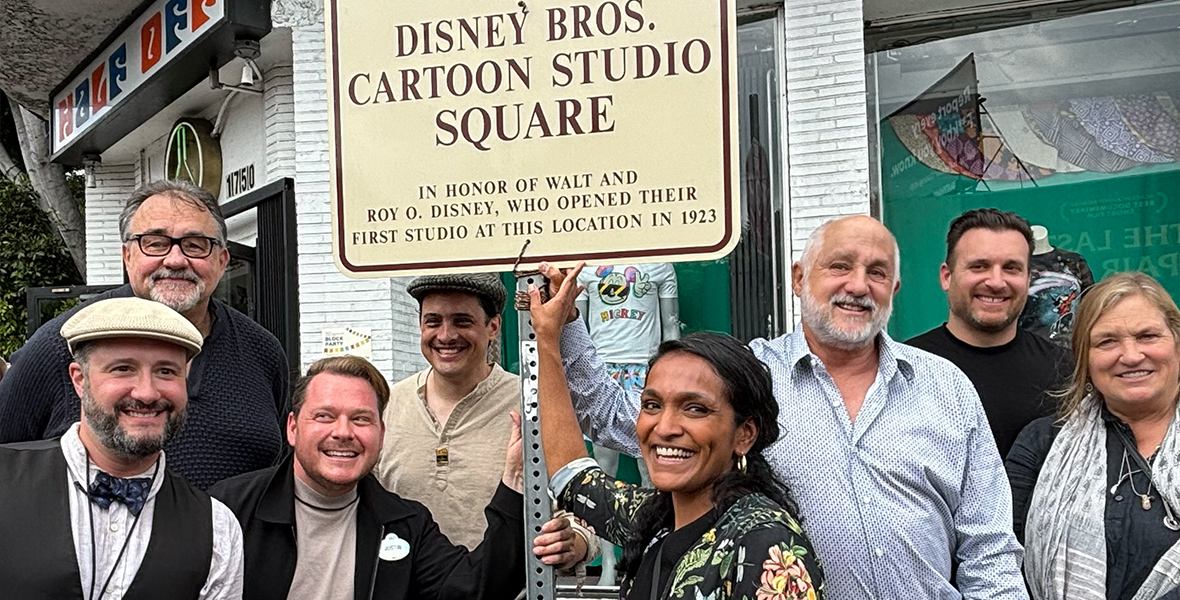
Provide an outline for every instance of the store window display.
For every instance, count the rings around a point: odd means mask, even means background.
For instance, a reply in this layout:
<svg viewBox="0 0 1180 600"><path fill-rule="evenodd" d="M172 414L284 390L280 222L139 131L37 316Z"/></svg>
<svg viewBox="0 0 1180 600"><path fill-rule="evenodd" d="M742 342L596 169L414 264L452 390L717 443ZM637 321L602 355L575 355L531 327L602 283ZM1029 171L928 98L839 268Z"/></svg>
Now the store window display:
<svg viewBox="0 0 1180 600"><path fill-rule="evenodd" d="M1019 320L1020 327L1038 334L1065 348L1070 348L1074 317L1081 294L1095 282L1090 268L1084 257L1080 254L1055 248L1049 241L1048 229L1035 224L1032 228L1035 243L1030 264L1030 283L1028 299Z"/></svg>
<svg viewBox="0 0 1180 600"><path fill-rule="evenodd" d="M1013 25L963 35L930 24L925 30L866 36L870 113L875 115L872 140L881 216L905 252L901 278L907 282L899 294L889 332L905 339L935 326L946 307L933 273L942 259L939 240L928 232L944 229L953 218L967 209L989 207L1015 212L1044 229L1031 263L1032 288L1020 325L1067 347L1076 303L1089 285L1110 273L1137 269L1157 279L1174 296L1180 291L1180 2L1165 1L1108 10L1048 10L1036 22L1012 12Z"/></svg>

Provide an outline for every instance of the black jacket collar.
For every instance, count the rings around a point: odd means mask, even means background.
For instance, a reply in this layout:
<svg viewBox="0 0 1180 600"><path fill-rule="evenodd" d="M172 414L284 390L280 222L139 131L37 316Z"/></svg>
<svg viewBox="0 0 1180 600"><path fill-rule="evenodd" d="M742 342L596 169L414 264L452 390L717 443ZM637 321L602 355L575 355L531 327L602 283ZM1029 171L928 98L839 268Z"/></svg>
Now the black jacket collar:
<svg viewBox="0 0 1180 600"><path fill-rule="evenodd" d="M261 497L254 516L261 521L278 524L295 525L293 453L289 453L275 471ZM360 506L365 509L364 514L374 516L376 522L383 525L413 515L414 511L409 503L395 494L386 491L370 473L358 482L358 494Z"/></svg>

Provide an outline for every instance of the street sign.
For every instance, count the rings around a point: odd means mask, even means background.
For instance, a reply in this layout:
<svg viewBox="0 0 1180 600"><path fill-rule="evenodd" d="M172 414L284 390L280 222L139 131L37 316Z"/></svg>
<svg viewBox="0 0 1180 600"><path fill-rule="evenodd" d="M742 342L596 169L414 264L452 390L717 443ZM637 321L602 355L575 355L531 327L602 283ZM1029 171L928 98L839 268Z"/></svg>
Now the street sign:
<svg viewBox="0 0 1180 600"><path fill-rule="evenodd" d="M716 258L726 254L738 243L738 166L734 0L613 0L584 4L531 1L472 4L450 1L326 0L329 79L331 190L334 253L338 267L349 276L372 277L454 271L510 270L528 239L527 261L677 261Z"/></svg>

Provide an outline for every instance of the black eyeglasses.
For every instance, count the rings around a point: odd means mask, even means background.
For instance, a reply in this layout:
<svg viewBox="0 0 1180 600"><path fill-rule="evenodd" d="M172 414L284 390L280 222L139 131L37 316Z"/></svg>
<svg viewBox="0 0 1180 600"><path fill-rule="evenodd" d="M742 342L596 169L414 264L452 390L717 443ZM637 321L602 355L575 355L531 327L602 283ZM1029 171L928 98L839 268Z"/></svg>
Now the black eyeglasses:
<svg viewBox="0 0 1180 600"><path fill-rule="evenodd" d="M147 256L157 257L168 255L174 245L179 245L183 254L190 258L206 258L210 256L215 246L221 245L217 239L205 236L187 236L176 238L160 234L141 234L132 236L127 240L137 242L140 249Z"/></svg>

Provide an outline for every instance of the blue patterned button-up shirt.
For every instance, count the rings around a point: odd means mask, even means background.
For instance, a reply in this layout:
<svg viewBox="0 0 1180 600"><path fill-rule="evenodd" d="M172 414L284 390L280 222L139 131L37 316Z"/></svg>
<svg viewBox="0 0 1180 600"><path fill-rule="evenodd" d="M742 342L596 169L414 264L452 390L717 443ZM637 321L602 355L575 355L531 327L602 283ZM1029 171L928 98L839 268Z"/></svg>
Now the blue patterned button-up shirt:
<svg viewBox="0 0 1180 600"><path fill-rule="evenodd" d="M781 479L788 485L800 507L803 524L826 568L828 598L841 599L1028 599L1020 571L1023 552L1012 531L1011 491L977 392L964 374L947 360L879 335L879 371L855 420L850 419L838 389L818 357L811 353L801 329L789 335L750 343L755 355L770 367L779 413L780 439L763 452ZM626 393L607 376L580 318L563 330L562 350L574 403L584 431L600 444L638 457L635 424L639 409L638 393ZM958 591L951 583L952 562L957 562Z"/></svg>

